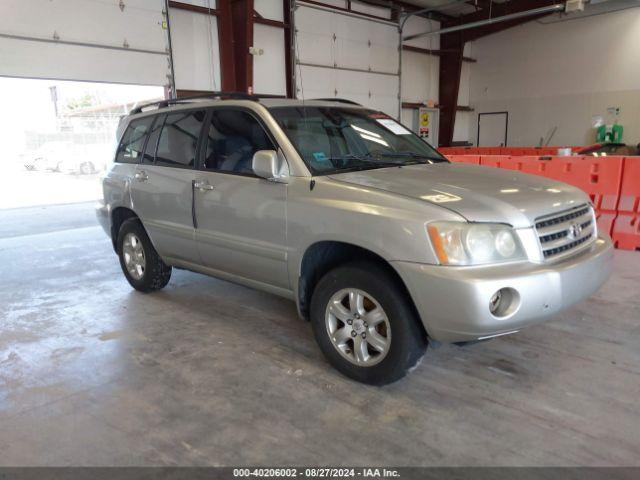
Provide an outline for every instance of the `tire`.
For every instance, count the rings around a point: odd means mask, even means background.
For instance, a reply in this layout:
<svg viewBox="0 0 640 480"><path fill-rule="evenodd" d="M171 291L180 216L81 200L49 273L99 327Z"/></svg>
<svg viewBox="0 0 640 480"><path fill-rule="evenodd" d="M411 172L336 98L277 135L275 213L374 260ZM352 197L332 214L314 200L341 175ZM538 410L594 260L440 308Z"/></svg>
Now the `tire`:
<svg viewBox="0 0 640 480"><path fill-rule="evenodd" d="M402 378L415 366L425 353L427 346L426 336L408 296L393 275L386 269L371 262L355 262L331 270L319 281L312 295L310 310L312 328L319 347L331 365L346 376L363 383L375 385L389 384ZM359 294L365 299L358 303ZM352 304L357 304L357 308L352 308ZM341 298L345 300L336 304ZM351 298L357 299L352 303ZM333 338L338 339L335 344ZM363 346L364 340L368 343Z"/></svg>
<svg viewBox="0 0 640 480"><path fill-rule="evenodd" d="M117 251L123 273L131 286L138 291L146 293L162 289L168 284L172 271L172 267L165 264L157 253L140 221L135 218L124 221L120 228L117 241ZM135 259L132 263L131 258Z"/></svg>

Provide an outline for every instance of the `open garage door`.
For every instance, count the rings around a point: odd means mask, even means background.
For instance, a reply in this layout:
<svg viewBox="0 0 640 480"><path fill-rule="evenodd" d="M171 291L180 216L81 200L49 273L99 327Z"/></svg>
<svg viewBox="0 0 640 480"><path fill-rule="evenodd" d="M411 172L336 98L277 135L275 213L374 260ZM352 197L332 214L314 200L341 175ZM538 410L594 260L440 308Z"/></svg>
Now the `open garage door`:
<svg viewBox="0 0 640 480"><path fill-rule="evenodd" d="M302 0L296 0L294 9L296 62L296 93L298 98L328 98L335 97L349 99L371 108L380 110L397 118L399 110L399 43L398 26L395 22L306 2Z"/></svg>
<svg viewBox="0 0 640 480"><path fill-rule="evenodd" d="M79 0L66 0L62 2L47 0L3 0L0 24L0 76L72 80L151 85L166 85L169 69L162 1L134 0L104 2Z"/></svg>

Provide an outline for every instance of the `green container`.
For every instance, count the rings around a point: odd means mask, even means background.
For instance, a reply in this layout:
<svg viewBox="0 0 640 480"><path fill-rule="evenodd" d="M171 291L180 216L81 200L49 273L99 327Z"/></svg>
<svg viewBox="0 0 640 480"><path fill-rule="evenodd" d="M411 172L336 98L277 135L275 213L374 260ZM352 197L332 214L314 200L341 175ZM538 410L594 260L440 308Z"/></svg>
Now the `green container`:
<svg viewBox="0 0 640 480"><path fill-rule="evenodd" d="M623 133L623 126L618 124L612 125L602 125L597 128L596 133L596 142L601 143L622 143Z"/></svg>

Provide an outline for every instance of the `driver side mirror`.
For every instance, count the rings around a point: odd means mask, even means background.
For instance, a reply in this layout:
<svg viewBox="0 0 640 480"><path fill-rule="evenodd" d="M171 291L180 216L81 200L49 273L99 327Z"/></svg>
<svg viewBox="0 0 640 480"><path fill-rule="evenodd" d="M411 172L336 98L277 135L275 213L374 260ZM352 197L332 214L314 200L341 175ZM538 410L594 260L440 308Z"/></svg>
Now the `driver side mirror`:
<svg viewBox="0 0 640 480"><path fill-rule="evenodd" d="M252 168L255 175L262 178L275 182L286 183L289 176L288 167L286 161L279 153L274 150L262 150L255 152L252 161Z"/></svg>

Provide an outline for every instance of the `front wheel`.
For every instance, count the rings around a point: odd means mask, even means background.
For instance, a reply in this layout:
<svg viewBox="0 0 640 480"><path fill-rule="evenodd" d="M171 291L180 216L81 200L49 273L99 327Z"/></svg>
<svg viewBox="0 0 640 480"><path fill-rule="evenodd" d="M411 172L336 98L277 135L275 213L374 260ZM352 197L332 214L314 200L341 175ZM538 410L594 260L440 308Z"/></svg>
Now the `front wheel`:
<svg viewBox="0 0 640 480"><path fill-rule="evenodd" d="M405 376L423 355L427 347L426 337L407 295L398 283L398 279L384 268L369 262L358 262L336 268L325 275L318 283L313 293L311 305L311 321L316 341L328 361L340 372L351 378L364 383L379 385L391 383Z"/></svg>
<svg viewBox="0 0 640 480"><path fill-rule="evenodd" d="M130 285L137 290L146 293L164 288L169 282L173 268L165 264L160 257L153 246L144 228L138 219L130 219L123 222L120 228L117 243L117 250L122 270Z"/></svg>

